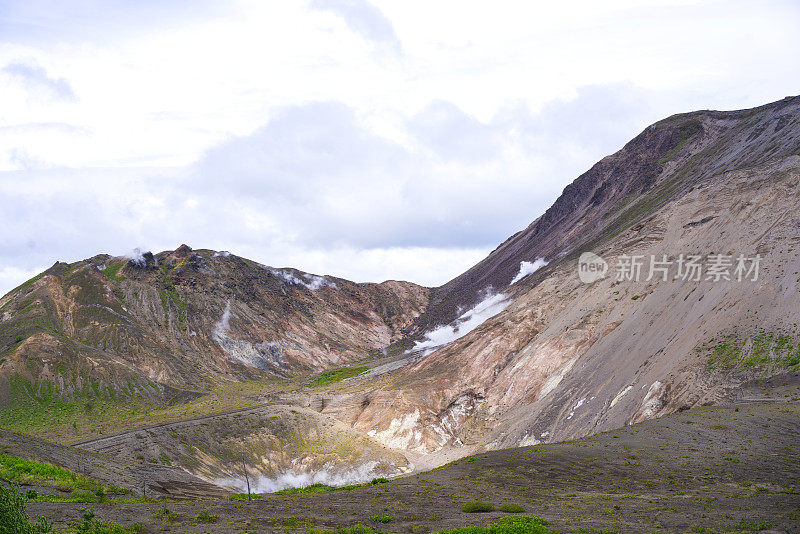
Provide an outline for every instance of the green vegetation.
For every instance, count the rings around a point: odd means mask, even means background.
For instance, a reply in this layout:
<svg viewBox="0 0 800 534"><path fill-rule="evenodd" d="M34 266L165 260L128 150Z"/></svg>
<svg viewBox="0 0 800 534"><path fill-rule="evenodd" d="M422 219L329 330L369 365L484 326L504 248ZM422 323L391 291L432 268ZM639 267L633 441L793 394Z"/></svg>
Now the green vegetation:
<svg viewBox="0 0 800 534"><path fill-rule="evenodd" d="M778 333L767 331L762 329L752 336L744 337L734 333L718 339L713 339L699 348L700 352L706 354L709 370L758 367L763 367L768 369L789 368L797 368L800 363L800 337L795 333Z"/></svg>
<svg viewBox="0 0 800 534"><path fill-rule="evenodd" d="M177 311L179 328L185 329L186 325L186 311L187 307L186 302L182 300L180 294L173 287L165 285L165 288L159 288L159 294L162 306L165 316L165 327L168 323L170 307L169 303L171 300Z"/></svg>
<svg viewBox="0 0 800 534"><path fill-rule="evenodd" d="M10 293L16 292L33 284L44 276L45 276L46 272L43 272L39 274L24 282L9 292Z"/></svg>
<svg viewBox="0 0 800 534"><path fill-rule="evenodd" d="M120 431L141 426L224 412L259 405L253 398L265 390L282 391L296 387L299 379L266 378L257 380L217 384L211 391L199 396L187 398L185 402L167 405L159 398L161 394L154 383L131 380L111 386L87 382L89 377L83 373L83 388L78 387L74 372L69 369L55 369L64 377L65 383L70 379L73 393L70 398L62 399L50 381L33 382L14 374L10 380L12 387L5 406L0 409L0 427L63 443L69 443L78 439L88 439L113 431ZM143 397L155 400L146 401Z"/></svg>
<svg viewBox="0 0 800 534"><path fill-rule="evenodd" d="M692 119L684 122L679 126L678 130L679 142L665 157L659 160L659 164L663 164L670 160L693 136L702 131L702 127L697 119Z"/></svg>
<svg viewBox="0 0 800 534"><path fill-rule="evenodd" d="M375 515L370 518L371 521L378 523L389 523L395 520L396 519L392 516L386 515Z"/></svg>
<svg viewBox="0 0 800 534"><path fill-rule="evenodd" d="M316 483L308 486L295 488L289 488L277 491L275 494L280 495L285 495L308 494L330 491L334 488L325 484L320 483Z"/></svg>
<svg viewBox="0 0 800 534"><path fill-rule="evenodd" d="M125 400L137 398L137 390L149 389L154 393L159 394L156 385L132 382L118 392L113 386L106 386L90 379L85 374L80 382L66 369L55 370L64 378L64 383L73 385L73 392L70 398L62 398L58 389L50 380L30 381L19 374L12 374L9 378L9 393L5 404L0 411L0 427L40 436L51 436L53 427L60 427L62 436L74 436L78 428L83 429L87 426L97 426L110 419L123 420L137 414L137 402Z"/></svg>
<svg viewBox="0 0 800 534"><path fill-rule="evenodd" d="M371 485L379 485L387 483L388 479L380 477L378 478L374 478L369 482L365 484L357 484L339 487L335 487L320 483L312 484L304 487L290 488L285 489L275 492L276 495L294 495L311 494L332 491L347 491ZM244 500L247 498L247 494L239 494L244 496Z"/></svg>
<svg viewBox="0 0 800 534"><path fill-rule="evenodd" d="M507 504L502 504L499 508L500 511L507 513L523 513L526 511L524 507L520 505L513 503L505 503Z"/></svg>
<svg viewBox="0 0 800 534"><path fill-rule="evenodd" d="M16 486L8 487L0 484L0 534L44 534L52 532L52 524L45 519L40 517L35 524L31 522L26 512L27 501L25 496L21 494Z"/></svg>
<svg viewBox="0 0 800 534"><path fill-rule="evenodd" d="M106 266L102 273L110 280L114 282L121 282L126 278L122 275L118 274L120 270L125 264L125 262L120 262Z"/></svg>
<svg viewBox="0 0 800 534"><path fill-rule="evenodd" d="M770 523L758 522L745 520L743 519L733 527L737 530L742 531L757 531L768 530L773 525Z"/></svg>
<svg viewBox="0 0 800 534"><path fill-rule="evenodd" d="M345 379L359 375L369 369L369 366L360 366L356 367L344 367L321 373L309 384L312 387L316 387L323 386L339 382Z"/></svg>
<svg viewBox="0 0 800 534"><path fill-rule="evenodd" d="M0 478L16 484L42 485L72 490L87 490L95 494L104 491L101 484L91 479L53 465L8 455L0 455Z"/></svg>
<svg viewBox="0 0 800 534"><path fill-rule="evenodd" d="M229 497L230 500L237 501L256 500L260 500L264 498L263 494L253 493L249 495L249 497L247 493L237 493Z"/></svg>
<svg viewBox="0 0 800 534"><path fill-rule="evenodd" d="M127 528L121 526L115 523L103 521L96 519L93 509L83 511L83 521L75 526L75 534L135 534L143 531L144 527L139 524L135 524Z"/></svg>
<svg viewBox="0 0 800 534"><path fill-rule="evenodd" d="M487 527L465 527L440 531L434 534L553 534L553 531L547 527L548 522L540 517L536 516L514 516L501 519L499 522Z"/></svg>
<svg viewBox="0 0 800 534"><path fill-rule="evenodd" d="M462 511L468 513L481 513L490 512L494 511L494 505L491 503L480 501L467 502L462 508Z"/></svg>
<svg viewBox="0 0 800 534"><path fill-rule="evenodd" d="M197 520L202 523L215 523L218 519L218 515L213 515L206 511L202 511L197 517Z"/></svg>

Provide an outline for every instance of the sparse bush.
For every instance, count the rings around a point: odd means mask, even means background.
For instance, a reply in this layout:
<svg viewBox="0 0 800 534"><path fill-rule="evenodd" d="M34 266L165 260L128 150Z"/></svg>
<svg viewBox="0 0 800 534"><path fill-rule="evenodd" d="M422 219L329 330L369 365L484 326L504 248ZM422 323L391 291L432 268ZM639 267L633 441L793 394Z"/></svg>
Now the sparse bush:
<svg viewBox="0 0 800 534"><path fill-rule="evenodd" d="M462 508L462 511L468 513L479 513L492 512L494 509L494 505L491 503L480 501L474 501L465 504Z"/></svg>
<svg viewBox="0 0 800 534"><path fill-rule="evenodd" d="M370 518L372 522L383 523L387 523L392 522L395 518L391 516L385 515L375 515Z"/></svg>
<svg viewBox="0 0 800 534"><path fill-rule="evenodd" d="M21 494L16 486L8 487L0 485L0 534L43 534L52 532L52 523L40 517L35 524L31 523L26 511L27 500L25 496Z"/></svg>
<svg viewBox="0 0 800 534"><path fill-rule="evenodd" d="M325 484L320 483L316 483L300 488L289 488L277 491L275 494L282 495L305 494L310 493L316 493L328 491L332 490L333 488Z"/></svg>
<svg viewBox="0 0 800 534"><path fill-rule="evenodd" d="M501 519L499 522L487 527L474 526L440 531L433 534L553 534L553 531L547 527L548 522L540 517L536 516L512 516Z"/></svg>
<svg viewBox="0 0 800 534"><path fill-rule="evenodd" d="M228 499L235 501L243 501L248 500L248 493L236 493L238 494L231 495ZM252 493L250 496L250 500L258 500L263 499L264 495L256 493Z"/></svg>
<svg viewBox="0 0 800 534"><path fill-rule="evenodd" d="M525 512L525 508L523 506L513 503L505 503L507 504L502 504L499 508L500 511L507 513L521 513Z"/></svg>
<svg viewBox="0 0 800 534"><path fill-rule="evenodd" d="M197 521L204 523L215 523L218 519L218 515L213 515L206 511L202 511L197 517Z"/></svg>
<svg viewBox="0 0 800 534"><path fill-rule="evenodd" d="M361 524L357 524L355 525L336 529L335 534L382 534L381 531L375 529L369 526Z"/></svg>
<svg viewBox="0 0 800 534"><path fill-rule="evenodd" d="M95 518L95 514L93 509L89 509L83 511L83 521L76 526L75 530L76 534L134 534L143 531L143 525L139 524L135 524L128 528L123 527L115 523L99 520Z"/></svg>

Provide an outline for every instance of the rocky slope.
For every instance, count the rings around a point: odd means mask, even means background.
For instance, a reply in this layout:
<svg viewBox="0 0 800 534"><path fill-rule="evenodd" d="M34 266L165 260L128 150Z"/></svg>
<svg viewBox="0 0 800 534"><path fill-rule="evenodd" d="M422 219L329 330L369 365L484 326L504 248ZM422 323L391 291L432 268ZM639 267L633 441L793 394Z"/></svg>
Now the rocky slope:
<svg viewBox="0 0 800 534"><path fill-rule="evenodd" d="M292 376L370 358L408 333L415 317L426 307L429 290L411 283L356 284L342 279L312 275L292 269L274 269L227 253L183 247L155 255L144 253L132 259L102 255L72 264L58 263L0 300L0 405L11 406L56 397L65 401L96 397L156 402L197 394L222 381L253 379L264 376Z"/></svg>
<svg viewBox="0 0 800 534"><path fill-rule="evenodd" d="M474 447L497 448L570 439L701 404L719 403L752 377L797 370L800 352L797 324L800 319L800 99L796 97L751 110L732 112L699 112L676 116L652 125L619 152L602 160L568 187L550 210L465 274L435 291L428 312L419 319L419 324L436 324L438 318L452 316L447 307L484 298L489 286L506 298L505 308L472 331L394 372L392 388L364 392L371 400L365 408L356 395L326 408L389 446L424 453ZM708 280L704 270L699 281L677 277L679 255L700 255L704 267L721 253L735 263L740 255L760 258L758 278L737 280L730 266L731 280ZM578 278L578 259L584 251L603 256L610 266L606 278L587 285ZM640 256L644 267L638 280L619 280L615 268L632 256ZM550 263L510 286L523 261L534 262L539 257ZM659 271L648 281L651 256L661 259L664 254L672 263L665 279Z"/></svg>

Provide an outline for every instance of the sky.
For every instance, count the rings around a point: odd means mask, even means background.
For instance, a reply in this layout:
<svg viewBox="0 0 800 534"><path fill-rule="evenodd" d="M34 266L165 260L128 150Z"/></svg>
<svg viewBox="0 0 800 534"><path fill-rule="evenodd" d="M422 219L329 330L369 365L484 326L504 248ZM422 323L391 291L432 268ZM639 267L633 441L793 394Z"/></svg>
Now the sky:
<svg viewBox="0 0 800 534"><path fill-rule="evenodd" d="M657 120L676 113L700 109L742 109L800 93L800 4L794 1L632 0L540 2L527 1L251 0L0 0L0 295L58 261L76 261L101 253L124 255L136 248L157 252L181 245L229 251L267 264L364 281L403 279L435 287L458 275L541 214L573 179Z"/></svg>

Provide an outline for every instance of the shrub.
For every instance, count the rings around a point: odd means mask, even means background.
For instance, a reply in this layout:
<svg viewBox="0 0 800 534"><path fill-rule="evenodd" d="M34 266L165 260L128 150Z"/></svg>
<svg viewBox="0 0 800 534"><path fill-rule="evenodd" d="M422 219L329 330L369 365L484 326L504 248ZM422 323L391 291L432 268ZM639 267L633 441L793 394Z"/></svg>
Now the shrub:
<svg viewBox="0 0 800 534"><path fill-rule="evenodd" d="M553 534L553 531L547 527L548 522L540 517L534 516L514 516L504 518L491 526L487 527L473 526L441 531L434 534Z"/></svg>
<svg viewBox="0 0 800 534"><path fill-rule="evenodd" d="M372 522L383 523L388 523L393 521L394 517L386 515L375 515L370 518Z"/></svg>
<svg viewBox="0 0 800 534"><path fill-rule="evenodd" d="M75 530L76 534L134 534L143 531L143 525L139 524L135 524L128 528L123 527L115 523L103 521L96 519L93 509L84 510L83 517L83 521L76 526Z"/></svg>
<svg viewBox="0 0 800 534"><path fill-rule="evenodd" d="M462 511L468 513L477 513L492 512L494 509L494 505L491 503L480 501L474 501L465 504L462 508Z"/></svg>
<svg viewBox="0 0 800 534"><path fill-rule="evenodd" d="M508 513L521 513L525 512L525 508L523 506L513 503L505 503L507 504L502 504L499 508L500 511Z"/></svg>
<svg viewBox="0 0 800 534"><path fill-rule="evenodd" d="M197 517L197 521L204 523L215 523L218 519L218 515L212 515L206 511L202 511Z"/></svg>
<svg viewBox="0 0 800 534"><path fill-rule="evenodd" d="M382 534L381 531L372 528L372 527L361 524L357 524L355 525L336 529L335 534Z"/></svg>
<svg viewBox="0 0 800 534"><path fill-rule="evenodd" d="M377 478L373 478L370 484L373 485L383 484L388 482L388 479L381 477Z"/></svg>
<svg viewBox="0 0 800 534"><path fill-rule="evenodd" d="M333 488L325 484L320 483L316 483L304 487L296 488L289 488L278 491L274 494L285 495L316 493L329 491Z"/></svg>
<svg viewBox="0 0 800 534"><path fill-rule="evenodd" d="M25 496L20 493L17 486L7 487L0 485L0 534L43 534L52 532L52 523L40 517L35 524L31 523L26 511L27 500Z"/></svg>
<svg viewBox="0 0 800 534"><path fill-rule="evenodd" d="M250 494L249 499L247 493L237 493L229 497L229 500L236 501L256 500L265 498L262 494L254 493Z"/></svg>
<svg viewBox="0 0 800 534"><path fill-rule="evenodd" d="M38 496L38 492L34 489L29 489L25 491L25 496L27 500L35 500Z"/></svg>

